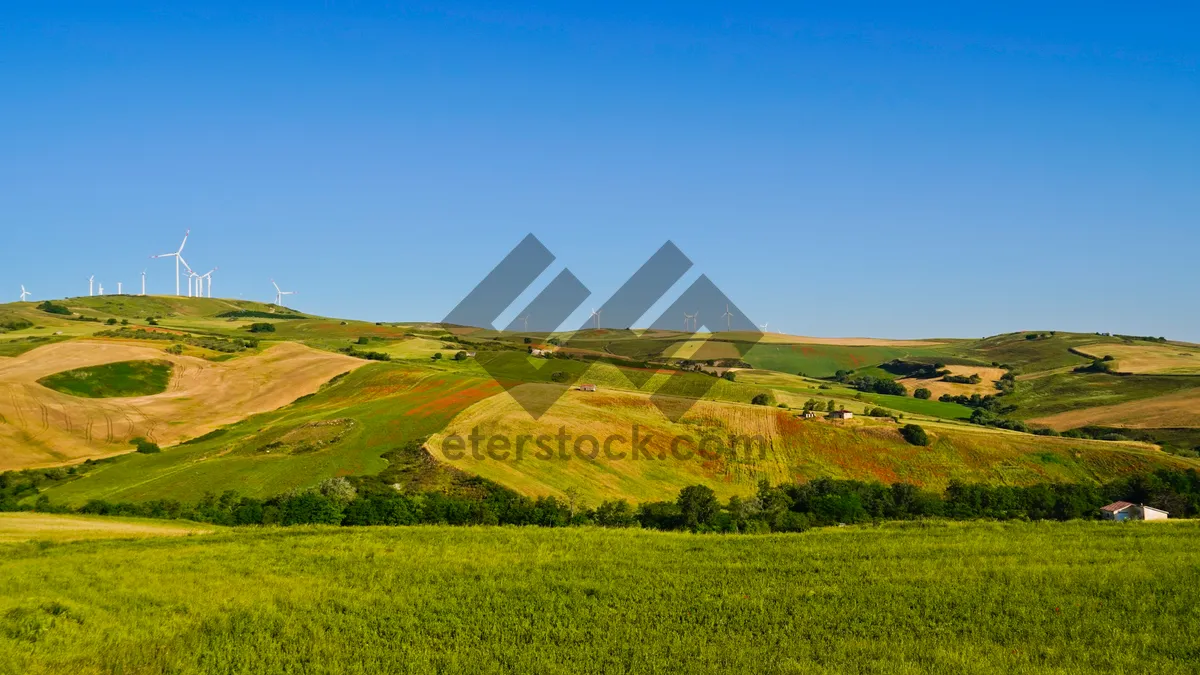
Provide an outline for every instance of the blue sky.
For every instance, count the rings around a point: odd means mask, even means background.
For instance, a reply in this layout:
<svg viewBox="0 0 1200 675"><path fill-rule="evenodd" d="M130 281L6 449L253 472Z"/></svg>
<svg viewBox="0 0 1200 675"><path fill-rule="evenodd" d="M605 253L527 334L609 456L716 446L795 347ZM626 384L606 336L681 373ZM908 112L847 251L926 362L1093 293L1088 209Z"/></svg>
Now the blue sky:
<svg viewBox="0 0 1200 675"><path fill-rule="evenodd" d="M539 284L568 266L592 291L596 307L666 240L673 240L696 264L674 293L702 272L769 329L809 335L978 336L1023 329L1108 331L1200 340L1197 256L1200 245L1200 11L1182 3L1112 10L1095 3L944 3L903 10L898 3L522 3L355 3L195 4L188 10L137 3L12 2L0 6L0 295L15 300L22 282L40 298L85 294L87 276L133 289L147 267L150 292L173 291L172 264L147 257L175 249L185 229L193 229L185 257L202 272L215 265L214 294L270 301L272 277L299 293L290 304L306 312L374 320L441 320L509 249L532 231L559 257Z"/></svg>

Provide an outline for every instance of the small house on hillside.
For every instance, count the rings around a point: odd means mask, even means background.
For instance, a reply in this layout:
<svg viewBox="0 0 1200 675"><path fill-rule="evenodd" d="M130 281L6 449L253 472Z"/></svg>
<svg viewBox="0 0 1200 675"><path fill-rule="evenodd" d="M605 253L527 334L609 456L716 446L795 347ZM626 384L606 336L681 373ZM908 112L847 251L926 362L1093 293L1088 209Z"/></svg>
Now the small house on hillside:
<svg viewBox="0 0 1200 675"><path fill-rule="evenodd" d="M805 419L811 419L817 417L817 413L812 410L805 410L801 416Z"/></svg>
<svg viewBox="0 0 1200 675"><path fill-rule="evenodd" d="M550 354L549 350L545 350L537 348L530 347L529 352L532 356L546 356Z"/></svg>
<svg viewBox="0 0 1200 675"><path fill-rule="evenodd" d="M834 419L841 419L845 420L852 419L853 415L851 411L845 409L841 409L831 413L831 417Z"/></svg>
<svg viewBox="0 0 1200 675"><path fill-rule="evenodd" d="M1165 520L1169 518L1169 513L1156 508L1124 501L1118 501L1100 508L1102 518L1115 521L1138 520Z"/></svg>
<svg viewBox="0 0 1200 675"><path fill-rule="evenodd" d="M581 391L590 392L594 392L597 390L597 386L594 384L582 384L577 388Z"/></svg>

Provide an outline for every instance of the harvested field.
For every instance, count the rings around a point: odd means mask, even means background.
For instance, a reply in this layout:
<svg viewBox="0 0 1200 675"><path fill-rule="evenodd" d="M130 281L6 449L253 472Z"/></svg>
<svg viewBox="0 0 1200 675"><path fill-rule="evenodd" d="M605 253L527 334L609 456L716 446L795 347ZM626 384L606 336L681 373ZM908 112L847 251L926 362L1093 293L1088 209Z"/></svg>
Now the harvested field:
<svg viewBox="0 0 1200 675"><path fill-rule="evenodd" d="M332 377L364 365L366 361L319 351L294 343L280 343L259 354L217 363L193 357L170 355L152 347L110 342L79 340L49 345L0 362L0 470L56 465L130 451L128 440L140 436L165 446L200 435L257 413L274 410L302 396L313 392ZM116 362L140 360L169 360L175 369L166 393L117 399L84 399L49 390L37 381L53 373Z"/></svg>
<svg viewBox="0 0 1200 675"><path fill-rule="evenodd" d="M1190 347L1167 344L1120 344L1103 343L1080 346L1076 350L1095 358L1112 356L1115 360L1117 372L1140 374L1200 374L1200 350Z"/></svg>
<svg viewBox="0 0 1200 675"><path fill-rule="evenodd" d="M858 337L817 337L799 336L775 333L767 333L762 336L761 343L802 344L841 346L892 346L923 347L936 346L946 344L935 340L870 338ZM722 333L722 337L726 337L731 334Z"/></svg>
<svg viewBox="0 0 1200 675"><path fill-rule="evenodd" d="M969 396L976 393L983 395L994 395L999 393L994 384L1007 372L1000 368L958 365L949 365L944 368L954 375L969 376L977 373L982 379L981 383L975 384L944 382L941 378L931 379L903 378L897 381L907 387L910 393L918 388L928 388L932 393L932 398L936 400L944 394Z"/></svg>
<svg viewBox="0 0 1200 675"><path fill-rule="evenodd" d="M160 521L136 519L125 519L33 513L0 513L0 544L33 540L50 541L70 541L90 539L158 537L165 536L184 536L214 532L216 526L195 524L178 521Z"/></svg>
<svg viewBox="0 0 1200 675"><path fill-rule="evenodd" d="M1101 406L1066 412L1029 420L1033 423L1046 426L1060 431L1085 426L1099 426L1137 428L1171 428L1200 427L1200 389L1191 389L1176 393L1107 406Z"/></svg>

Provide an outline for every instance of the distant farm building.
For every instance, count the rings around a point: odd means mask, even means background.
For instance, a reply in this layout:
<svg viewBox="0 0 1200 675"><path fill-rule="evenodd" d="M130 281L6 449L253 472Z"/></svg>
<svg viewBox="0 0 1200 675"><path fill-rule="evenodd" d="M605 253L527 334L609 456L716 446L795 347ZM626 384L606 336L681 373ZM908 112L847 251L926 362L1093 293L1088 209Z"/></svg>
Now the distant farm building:
<svg viewBox="0 0 1200 675"><path fill-rule="evenodd" d="M471 358L476 356L476 352L474 351L466 351L465 353L466 357Z"/></svg>
<svg viewBox="0 0 1200 675"><path fill-rule="evenodd" d="M835 419L841 419L845 420L852 419L853 415L851 411L845 409L841 409L831 413L831 417Z"/></svg>
<svg viewBox="0 0 1200 675"><path fill-rule="evenodd" d="M547 356L551 353L549 350L545 350L537 348L530 348L530 354L533 356Z"/></svg>
<svg viewBox="0 0 1200 675"><path fill-rule="evenodd" d="M1144 505L1122 501L1118 501L1100 508L1102 518L1115 521L1138 520L1167 520L1169 516L1168 512Z"/></svg>
<svg viewBox="0 0 1200 675"><path fill-rule="evenodd" d="M597 386L594 384L582 384L578 387L580 391L590 392L594 392L597 390Z"/></svg>
<svg viewBox="0 0 1200 675"><path fill-rule="evenodd" d="M805 419L811 419L817 417L817 414L812 410L807 410L803 412L802 417Z"/></svg>

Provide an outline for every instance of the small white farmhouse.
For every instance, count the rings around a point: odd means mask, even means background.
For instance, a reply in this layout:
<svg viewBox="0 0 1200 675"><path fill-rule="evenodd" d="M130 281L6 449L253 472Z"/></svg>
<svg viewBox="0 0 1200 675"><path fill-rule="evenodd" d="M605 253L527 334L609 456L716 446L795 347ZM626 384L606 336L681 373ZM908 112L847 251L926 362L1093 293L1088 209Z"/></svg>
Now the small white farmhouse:
<svg viewBox="0 0 1200 675"><path fill-rule="evenodd" d="M1169 519L1169 513L1156 508L1124 501L1118 501L1100 508L1103 519L1118 521L1135 520L1165 520Z"/></svg>

